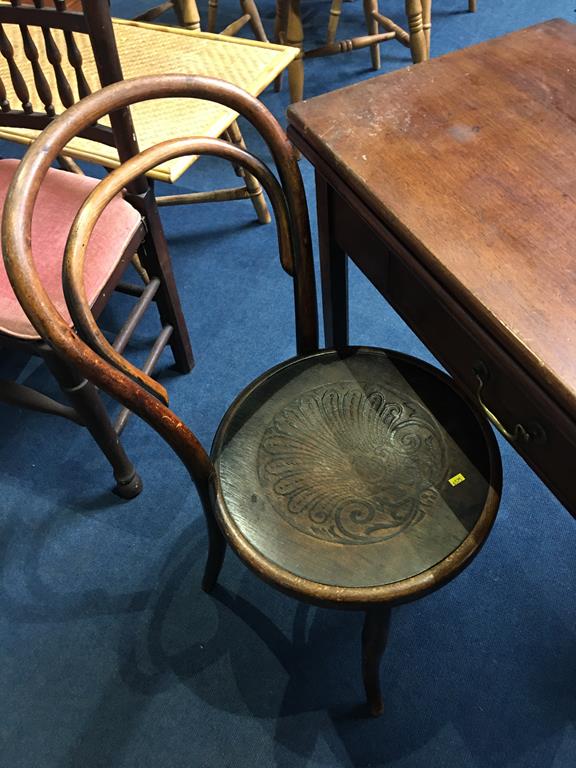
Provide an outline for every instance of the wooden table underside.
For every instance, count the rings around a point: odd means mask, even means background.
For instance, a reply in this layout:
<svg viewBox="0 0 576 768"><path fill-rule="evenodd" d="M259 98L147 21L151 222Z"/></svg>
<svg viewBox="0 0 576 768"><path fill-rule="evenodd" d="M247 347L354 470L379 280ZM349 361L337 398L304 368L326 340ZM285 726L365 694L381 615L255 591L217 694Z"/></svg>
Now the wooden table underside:
<svg viewBox="0 0 576 768"><path fill-rule="evenodd" d="M326 333L328 340L340 345L347 341L346 253L361 269L474 399L478 398L478 369L486 382L480 396L511 433L521 423L532 439L516 439L513 445L575 516L576 486L572 477L576 447L576 304L574 286L576 263L571 232L576 215L576 172L574 168L576 96L570 84L576 49L576 26L556 20L429 62L296 105L290 111L290 136L317 169L319 223Z"/></svg>

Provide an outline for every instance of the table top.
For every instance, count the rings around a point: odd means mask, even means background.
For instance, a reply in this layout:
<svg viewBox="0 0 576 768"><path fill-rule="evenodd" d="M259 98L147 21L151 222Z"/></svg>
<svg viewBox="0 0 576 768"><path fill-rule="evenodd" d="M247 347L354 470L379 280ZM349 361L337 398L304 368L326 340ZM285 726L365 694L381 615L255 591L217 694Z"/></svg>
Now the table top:
<svg viewBox="0 0 576 768"><path fill-rule="evenodd" d="M507 350L563 407L576 414L576 356L573 351L576 338L576 252L573 229L576 218L576 24L554 20L294 105L289 110L290 131L305 155L308 145L398 238Z"/></svg>
<svg viewBox="0 0 576 768"><path fill-rule="evenodd" d="M125 79L145 74L188 73L223 78L257 97L298 54L296 48L160 25L114 19L114 30ZM145 149L163 140L185 136L219 137L237 116L235 112L223 106L196 99L165 99L133 105L132 112L140 149ZM67 154L109 167L118 166L118 157L115 148L84 139L70 141ZM84 60L84 73L92 91L99 90L100 84L88 36L79 34L74 37ZM184 156L161 164L149 175L164 181L175 182L196 158ZM0 137L30 144L39 132L27 129L1 127ZM18 30L9 36L15 47L15 58L22 71L29 71ZM65 109L59 100L53 68L46 64L44 71L51 87L57 113ZM40 53L45 52L40 27L29 27ZM9 102L19 104L8 76L3 76ZM73 88L76 81L70 63L63 57L62 65ZM45 111L35 90L31 89L33 106L39 112ZM56 29L53 34L61 50L66 50L61 33Z"/></svg>

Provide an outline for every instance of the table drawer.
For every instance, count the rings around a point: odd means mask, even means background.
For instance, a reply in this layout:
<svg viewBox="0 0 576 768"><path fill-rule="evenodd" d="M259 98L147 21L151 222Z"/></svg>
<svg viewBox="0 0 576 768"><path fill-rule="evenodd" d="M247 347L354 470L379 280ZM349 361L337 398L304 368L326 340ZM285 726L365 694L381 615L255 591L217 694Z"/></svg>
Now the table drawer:
<svg viewBox="0 0 576 768"><path fill-rule="evenodd" d="M446 295L441 287L423 279L400 256L390 255L386 293L386 297L399 313L448 370L463 386L480 407L479 397L511 435L509 439L515 448L553 491L572 514L576 517L576 480L574 473L576 454L576 424L557 405L473 320Z"/></svg>

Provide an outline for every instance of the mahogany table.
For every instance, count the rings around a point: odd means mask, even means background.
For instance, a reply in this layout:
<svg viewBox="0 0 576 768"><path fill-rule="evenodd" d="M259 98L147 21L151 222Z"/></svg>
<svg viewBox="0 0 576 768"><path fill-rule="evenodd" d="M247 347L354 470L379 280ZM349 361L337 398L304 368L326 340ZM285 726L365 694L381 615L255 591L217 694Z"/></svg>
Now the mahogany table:
<svg viewBox="0 0 576 768"><path fill-rule="evenodd" d="M289 110L289 136L316 169L320 249L326 344L339 346L347 344L347 257L351 258L449 371L464 387L572 514L576 512L576 24L555 20L294 105Z"/></svg>

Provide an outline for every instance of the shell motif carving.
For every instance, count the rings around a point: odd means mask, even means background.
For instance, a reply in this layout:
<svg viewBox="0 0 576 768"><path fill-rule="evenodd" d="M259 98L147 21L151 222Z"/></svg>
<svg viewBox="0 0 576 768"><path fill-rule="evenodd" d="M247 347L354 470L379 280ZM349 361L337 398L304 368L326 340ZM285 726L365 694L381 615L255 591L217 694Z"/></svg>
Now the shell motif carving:
<svg viewBox="0 0 576 768"><path fill-rule="evenodd" d="M434 486L443 479L447 471L446 448L441 428L421 403L408 399L391 388L355 382L340 382L311 389L277 413L265 430L259 449L258 462L260 483L274 509L291 525L303 533L330 542L345 544L370 544L393 537L422 520L439 496Z"/></svg>

